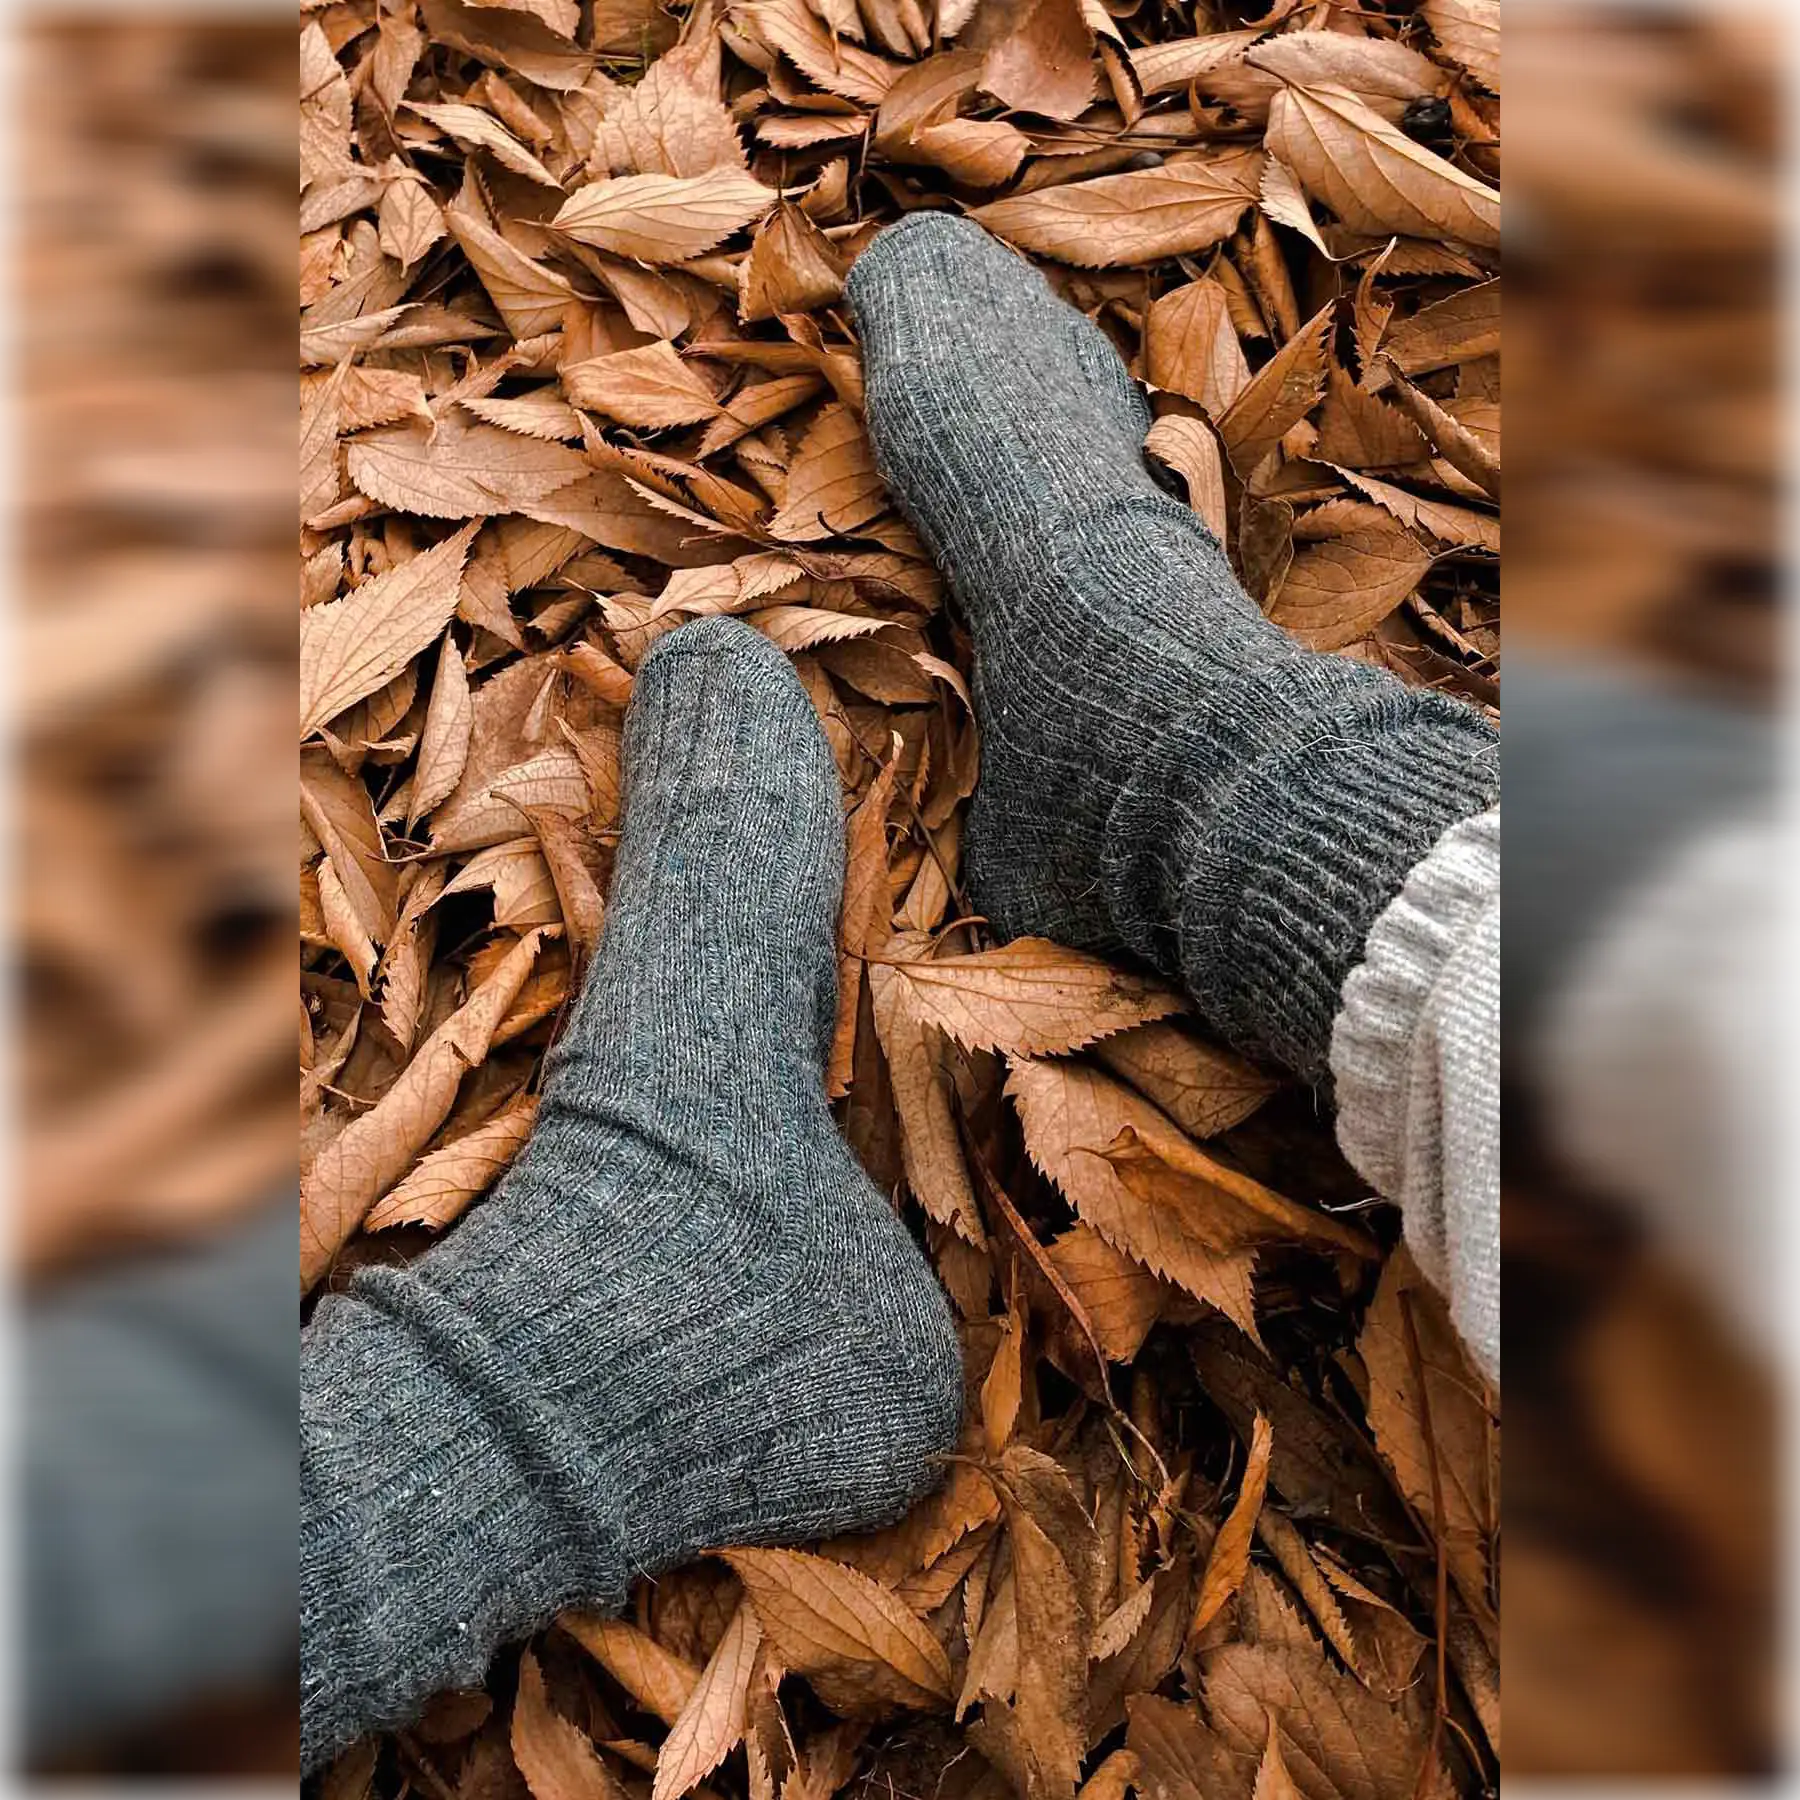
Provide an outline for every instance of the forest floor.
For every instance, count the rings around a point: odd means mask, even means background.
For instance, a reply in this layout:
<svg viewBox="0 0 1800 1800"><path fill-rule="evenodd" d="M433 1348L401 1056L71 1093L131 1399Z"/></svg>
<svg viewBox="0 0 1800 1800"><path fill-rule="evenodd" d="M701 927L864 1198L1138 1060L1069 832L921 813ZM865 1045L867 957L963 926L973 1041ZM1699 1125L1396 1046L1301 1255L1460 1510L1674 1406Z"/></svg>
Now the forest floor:
<svg viewBox="0 0 1800 1800"><path fill-rule="evenodd" d="M622 1619L571 1616L396 1737L356 1747L323 1778L330 1800L420 1792L439 1800L716 1796L1213 1800L1390 1800L1491 1791L1498 1773L1498 1397L1481 1382L1313 1103L1213 1042L1165 988L1045 942L996 947L962 890L959 829L980 766L967 635L872 465L843 274L880 225L921 206L970 212L1108 331L1153 404L1149 449L1229 548L1248 591L1296 637L1493 709L1498 699L1498 0L1429 0L1388 10L1284 0L1252 19L1162 0L707 0L679 15L640 0L343 0L304 11L301 100L303 1259L310 1289L421 1249L483 1195L532 1128L541 1060L599 929L619 811L619 731L636 664L656 637L700 613L738 613L790 654L824 722L844 785L850 863L832 1090L845 1134L916 1227L959 1313L971 1390L963 1452L940 1491L883 1533L705 1562L641 1587Z"/></svg>

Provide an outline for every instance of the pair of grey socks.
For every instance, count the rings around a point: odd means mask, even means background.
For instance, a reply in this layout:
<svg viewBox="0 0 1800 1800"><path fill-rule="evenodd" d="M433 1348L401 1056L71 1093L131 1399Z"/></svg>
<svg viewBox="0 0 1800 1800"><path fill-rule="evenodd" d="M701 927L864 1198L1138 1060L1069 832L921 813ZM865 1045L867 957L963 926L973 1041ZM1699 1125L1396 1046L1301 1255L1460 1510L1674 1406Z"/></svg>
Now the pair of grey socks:
<svg viewBox="0 0 1800 1800"><path fill-rule="evenodd" d="M944 1296L909 1233L839 1139L823 1098L844 848L836 771L804 690L780 653L742 623L714 618L672 632L641 664L626 727L626 812L602 949L549 1065L539 1127L496 1193L408 1269L366 1269L318 1307L302 1355L302 1743L309 1770L366 1730L403 1723L438 1688L479 1683L494 1649L574 1603L616 1608L632 1580L730 1542L794 1542L894 1519L930 1484L956 1437L962 1390L957 1340ZM1343 980L1408 871L1452 823L1490 804L1498 781L1492 732L1473 714L1361 665L1303 652L1257 614L1204 525L1152 483L1141 459L1144 407L1105 338L974 225L928 215L891 227L854 266L848 293L864 342L868 429L893 493L943 566L974 631L983 764L968 834L974 896L1001 936L1030 933L1148 963L1184 984L1205 1019L1247 1050L1320 1081Z"/></svg>

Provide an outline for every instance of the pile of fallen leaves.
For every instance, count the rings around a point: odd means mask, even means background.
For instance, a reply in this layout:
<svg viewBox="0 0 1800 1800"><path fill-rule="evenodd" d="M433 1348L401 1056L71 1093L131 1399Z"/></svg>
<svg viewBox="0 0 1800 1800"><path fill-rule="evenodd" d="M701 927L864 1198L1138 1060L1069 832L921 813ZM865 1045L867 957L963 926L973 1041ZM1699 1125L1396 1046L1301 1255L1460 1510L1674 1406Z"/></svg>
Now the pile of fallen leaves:
<svg viewBox="0 0 1800 1800"><path fill-rule="evenodd" d="M962 1320L970 1387L965 1440L941 1490L893 1530L793 1551L736 1550L642 1587L623 1620L572 1616L393 1740L357 1747L324 1780L332 1799L423 1791L438 1800L881 1794L1384 1800L1485 1789L1497 1773L1497 1410L1311 1100L1212 1043L1162 986L1041 941L994 947L962 887L959 825L979 767L966 635L872 467L842 278L880 224L919 206L965 210L1024 252L1110 333L1154 400L1150 453L1228 544L1250 592L1296 635L1489 705L1498 697L1497 10L1496 0L1427 0L1415 11L1284 1L1251 22L1147 0L707 0L680 16L641 0L342 0L308 9L301 38L303 1280L310 1291L370 1259L412 1256L488 1189L532 1127L540 1063L599 933L619 813L619 732L636 665L657 636L702 613L738 613L789 653L824 722L845 788L849 858L832 1093L857 1154L916 1223Z"/></svg>

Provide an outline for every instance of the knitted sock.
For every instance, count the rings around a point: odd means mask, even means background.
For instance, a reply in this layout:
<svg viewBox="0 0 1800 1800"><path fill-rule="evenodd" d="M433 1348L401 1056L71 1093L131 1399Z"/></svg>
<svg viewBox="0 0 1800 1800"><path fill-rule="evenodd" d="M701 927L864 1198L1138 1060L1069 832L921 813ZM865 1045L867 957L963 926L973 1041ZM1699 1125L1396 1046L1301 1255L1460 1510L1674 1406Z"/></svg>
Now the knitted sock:
<svg viewBox="0 0 1800 1800"><path fill-rule="evenodd" d="M837 774L809 701L782 654L740 621L713 619L685 626L655 647L640 669L624 735L627 809L602 947L550 1067L538 1128L496 1193L408 1269L366 1268L319 1307L302 1346L302 1740L308 1770L366 1730L404 1723L434 1690L480 1683L493 1649L575 1603L616 1608L633 1579L730 1543L787 1543L891 1521L926 1487L956 1436L961 1399L960 1357L945 1297L917 1247L833 1128L821 1080L834 1017L834 931L844 868Z"/></svg>
<svg viewBox="0 0 1800 1800"><path fill-rule="evenodd" d="M1206 525L1154 483L1140 454L1150 415L1109 342L1021 260L967 221L920 213L885 230L855 263L847 290L863 341L868 427L883 475L948 575L972 628L983 763L967 829L967 866L976 903L1003 936L1036 934L1108 955L1135 955L1184 985L1204 1016L1233 1042L1322 1084L1340 991L1374 921L1446 828L1493 802L1499 785L1495 734L1474 711L1343 657L1306 652L1257 612Z"/></svg>

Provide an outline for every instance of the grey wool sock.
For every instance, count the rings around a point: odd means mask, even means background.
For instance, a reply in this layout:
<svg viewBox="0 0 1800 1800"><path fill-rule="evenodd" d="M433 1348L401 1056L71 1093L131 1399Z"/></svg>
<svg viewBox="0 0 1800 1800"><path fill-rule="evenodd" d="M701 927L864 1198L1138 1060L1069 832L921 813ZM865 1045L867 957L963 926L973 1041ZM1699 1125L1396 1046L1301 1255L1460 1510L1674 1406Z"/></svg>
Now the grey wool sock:
<svg viewBox="0 0 1800 1800"><path fill-rule="evenodd" d="M308 1770L369 1729L403 1724L439 1688L478 1684L497 1645L541 1626L570 1603L616 1608L633 1579L733 1543L787 1543L892 1521L929 1485L956 1436L962 1392L958 1346L946 1300L921 1252L834 1129L822 1083L834 1012L834 935L843 879L842 818L835 767L808 698L782 653L740 621L716 618L684 626L658 644L640 667L625 731L626 812L602 947L552 1059L537 1129L494 1194L409 1268L366 1268L319 1306L302 1345L302 1756Z"/></svg>
<svg viewBox="0 0 1800 1800"><path fill-rule="evenodd" d="M974 901L1003 936L1040 935L1106 955L1133 955L1184 985L1205 1018L1238 1046L1323 1084L1339 994L1375 920L1446 828L1493 803L1498 791L1497 736L1475 711L1342 657L1308 652L1262 617L1199 516L1158 488L1141 457L1150 414L1104 333L1053 295L1036 271L969 221L918 213L883 231L854 264L847 292L863 342L868 427L882 474L946 573L973 630L982 764L966 835Z"/></svg>

